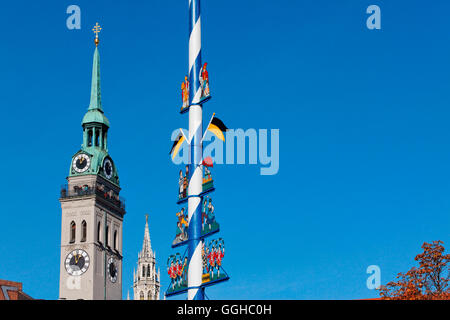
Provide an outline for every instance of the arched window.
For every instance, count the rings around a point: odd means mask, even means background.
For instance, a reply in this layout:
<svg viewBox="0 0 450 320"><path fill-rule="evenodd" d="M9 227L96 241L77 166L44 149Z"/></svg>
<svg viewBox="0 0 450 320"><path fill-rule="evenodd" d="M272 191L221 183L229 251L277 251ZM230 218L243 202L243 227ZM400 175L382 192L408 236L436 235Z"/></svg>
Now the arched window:
<svg viewBox="0 0 450 320"><path fill-rule="evenodd" d="M97 241L100 242L101 242L101 222L98 222L97 229Z"/></svg>
<svg viewBox="0 0 450 320"><path fill-rule="evenodd" d="M92 146L92 140L93 134L92 129L89 129L88 132L88 141L87 146Z"/></svg>
<svg viewBox="0 0 450 320"><path fill-rule="evenodd" d="M95 133L95 146L99 146L99 138L100 134L99 130L96 130Z"/></svg>
<svg viewBox="0 0 450 320"><path fill-rule="evenodd" d="M145 277L145 265L143 265L142 272L142 277Z"/></svg>
<svg viewBox="0 0 450 320"><path fill-rule="evenodd" d="M144 294L141 290L140 295L140 300L144 300Z"/></svg>
<svg viewBox="0 0 450 320"><path fill-rule="evenodd" d="M147 301L148 300L152 300L152 296L151 291L148 291Z"/></svg>
<svg viewBox="0 0 450 320"><path fill-rule="evenodd" d="M148 265L147 268L147 277L150 277L150 265Z"/></svg>
<svg viewBox="0 0 450 320"><path fill-rule="evenodd" d="M102 139L103 143L102 141L103 147L103 149L106 149L106 133L107 132L103 131L103 135Z"/></svg>
<svg viewBox="0 0 450 320"><path fill-rule="evenodd" d="M82 223L82 229L81 242L85 242L87 237L87 224L85 220L83 220Z"/></svg>
<svg viewBox="0 0 450 320"><path fill-rule="evenodd" d="M106 237L105 242L106 246L109 246L109 227L107 224L106 229Z"/></svg>
<svg viewBox="0 0 450 320"><path fill-rule="evenodd" d="M113 243L113 247L116 251L117 247L117 230L114 231Z"/></svg>
<svg viewBox="0 0 450 320"><path fill-rule="evenodd" d="M74 221L72 221L70 225L70 243L74 243L75 242L76 232L76 225Z"/></svg>

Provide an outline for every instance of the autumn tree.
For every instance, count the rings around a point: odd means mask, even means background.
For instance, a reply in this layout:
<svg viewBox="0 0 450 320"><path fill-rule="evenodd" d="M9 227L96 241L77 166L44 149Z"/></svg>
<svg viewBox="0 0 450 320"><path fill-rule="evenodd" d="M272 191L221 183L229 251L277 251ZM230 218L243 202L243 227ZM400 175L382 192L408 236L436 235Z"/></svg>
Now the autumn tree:
<svg viewBox="0 0 450 320"><path fill-rule="evenodd" d="M391 300L446 300L450 299L449 266L447 265L450 261L450 254L444 254L443 241L434 241L431 243L425 243L422 245L423 253L417 255L415 258L419 265L418 267L413 267L407 272L398 274L395 281L390 282L385 285L380 287L380 295L382 299Z"/></svg>

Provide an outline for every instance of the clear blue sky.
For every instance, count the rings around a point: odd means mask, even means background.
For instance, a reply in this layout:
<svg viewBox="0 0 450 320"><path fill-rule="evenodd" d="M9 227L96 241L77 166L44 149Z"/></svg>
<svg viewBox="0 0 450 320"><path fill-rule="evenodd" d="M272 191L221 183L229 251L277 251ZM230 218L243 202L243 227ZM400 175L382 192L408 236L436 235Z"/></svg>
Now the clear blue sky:
<svg viewBox="0 0 450 320"><path fill-rule="evenodd" d="M411 267L423 241L443 240L450 249L450 28L448 24L449 1L287 1L202 1L203 60L208 62L213 99L205 105L205 119L215 112L231 128L280 128L280 170L276 176L259 176L259 165L220 165L213 169L216 188L213 198L227 249L224 265L232 280L207 290L210 299L352 299L376 297L377 293L366 288L367 266L380 265L383 284ZM60 187L65 181L72 156L82 143L81 120L89 104L93 43L92 26L98 21L103 27L100 46L103 108L111 123L109 149L118 169L128 209L124 222L123 297L132 283L132 273L144 237L145 212L150 214L151 239L161 270L164 291L169 284L164 267L168 256L176 251L169 247L174 236L178 169L167 157L172 129L187 126L187 116L180 115L180 84L187 70L187 1L74 1L7 1L0 6L0 107L2 111L0 162L2 169L0 225L0 278L23 282L25 292L36 298L58 299L61 209L58 200ZM373 3L381 6L382 30L371 31L366 28L366 8ZM66 29L66 7L72 3L81 6L82 30Z"/></svg>

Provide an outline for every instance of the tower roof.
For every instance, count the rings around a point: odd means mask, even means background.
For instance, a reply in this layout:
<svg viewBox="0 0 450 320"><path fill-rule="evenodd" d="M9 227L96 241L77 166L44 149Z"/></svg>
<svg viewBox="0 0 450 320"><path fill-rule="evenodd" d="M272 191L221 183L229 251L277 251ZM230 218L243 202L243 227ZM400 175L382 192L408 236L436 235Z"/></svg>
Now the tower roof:
<svg viewBox="0 0 450 320"><path fill-rule="evenodd" d="M148 213L146 216L146 222L145 226L144 237L143 246L141 251L140 256L144 258L147 257L153 257L153 250L152 252L150 237L148 223Z"/></svg>
<svg viewBox="0 0 450 320"><path fill-rule="evenodd" d="M89 123L100 123L105 125L109 128L109 121L104 114L102 107L101 98L101 92L100 69L100 60L98 47L96 41L96 47L94 52L93 61L92 75L91 88L91 94L89 107L87 112L83 118L82 125Z"/></svg>

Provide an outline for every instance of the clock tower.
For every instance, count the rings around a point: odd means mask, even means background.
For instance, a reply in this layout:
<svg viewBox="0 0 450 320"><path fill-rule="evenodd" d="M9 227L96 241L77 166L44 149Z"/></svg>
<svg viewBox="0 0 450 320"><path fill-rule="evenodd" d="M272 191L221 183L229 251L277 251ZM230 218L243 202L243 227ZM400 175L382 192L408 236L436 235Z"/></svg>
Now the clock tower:
<svg viewBox="0 0 450 320"><path fill-rule="evenodd" d="M101 103L100 80L100 62L98 46L99 42L98 33L101 29L98 24L93 28L96 34L93 64L90 104L82 122L83 137L81 149L74 154L71 161L66 185L62 187L60 199L62 211L60 273L59 299L118 300L122 298L122 249L123 218L125 214L125 202L119 195L121 189L119 183L118 170L108 151L108 142L107 135L110 124L103 111Z"/></svg>

